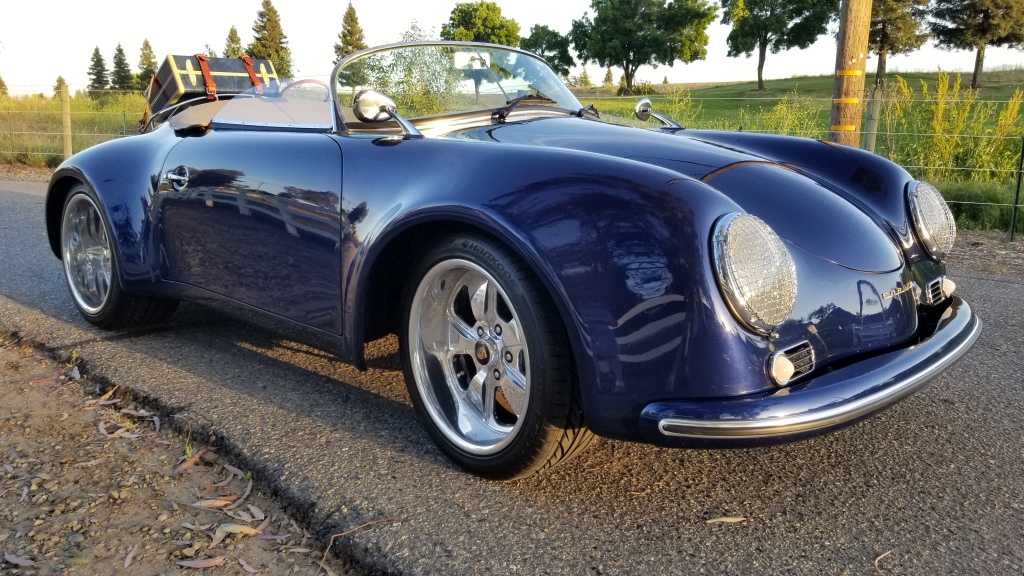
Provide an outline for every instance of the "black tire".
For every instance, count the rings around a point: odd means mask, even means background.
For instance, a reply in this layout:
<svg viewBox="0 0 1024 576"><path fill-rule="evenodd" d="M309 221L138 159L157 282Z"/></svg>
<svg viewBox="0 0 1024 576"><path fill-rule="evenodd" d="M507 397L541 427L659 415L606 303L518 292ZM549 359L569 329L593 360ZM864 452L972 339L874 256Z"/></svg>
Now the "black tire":
<svg viewBox="0 0 1024 576"><path fill-rule="evenodd" d="M80 182L70 190L61 215L61 256L66 282L74 304L85 320L98 327L106 329L122 329L156 323L169 317L179 305L177 300L131 295L124 292L121 286L119 265L112 241L112 230L104 211L91 190ZM89 250L80 248L84 242L89 244Z"/></svg>
<svg viewBox="0 0 1024 576"><path fill-rule="evenodd" d="M507 480L521 478L555 466L581 452L595 437L585 425L568 337L550 296L524 261L506 247L488 238L475 235L449 236L425 251L412 271L403 302L404 325L399 334L405 378L413 404L423 424L442 451L461 467L484 478ZM461 336L452 345L450 331L474 335L475 343ZM435 352L442 341L448 342L443 353Z"/></svg>

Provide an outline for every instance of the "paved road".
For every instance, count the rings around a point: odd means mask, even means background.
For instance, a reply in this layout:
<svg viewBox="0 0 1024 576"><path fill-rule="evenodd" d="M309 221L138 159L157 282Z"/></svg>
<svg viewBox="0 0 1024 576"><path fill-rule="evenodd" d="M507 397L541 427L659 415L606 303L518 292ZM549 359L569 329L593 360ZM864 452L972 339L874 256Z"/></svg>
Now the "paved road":
<svg viewBox="0 0 1024 576"><path fill-rule="evenodd" d="M875 418L831 435L787 446L729 451L677 451L602 439L578 459L545 476L514 483L485 482L455 470L426 438L405 395L393 341L377 342L369 354L372 370L363 374L319 352L289 343L196 306L183 306L169 324L153 330L108 334L89 328L75 313L43 233L41 184L0 182L0 329L14 329L56 348L78 350L90 369L216 439L260 473L270 487L314 529L327 535L375 519L397 518L345 537L340 546L367 572L410 574L694 574L698 573L875 574L874 559L890 551L878 564L885 574L1021 574L1024 569L1024 352L1024 280L990 277L954 269L961 292L987 322L981 339L967 358L925 390ZM705 523L724 515L749 518L739 523Z"/></svg>

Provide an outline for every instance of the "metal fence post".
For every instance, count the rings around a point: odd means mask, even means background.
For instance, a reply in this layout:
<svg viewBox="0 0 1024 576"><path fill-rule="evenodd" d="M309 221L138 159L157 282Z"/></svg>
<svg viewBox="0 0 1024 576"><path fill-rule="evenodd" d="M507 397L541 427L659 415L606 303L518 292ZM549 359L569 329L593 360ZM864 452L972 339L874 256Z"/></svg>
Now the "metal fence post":
<svg viewBox="0 0 1024 576"><path fill-rule="evenodd" d="M14 163L14 149L13 128L13 124L10 110L7 111L8 119L9 132L10 154L8 162L12 164Z"/></svg>
<svg viewBox="0 0 1024 576"><path fill-rule="evenodd" d="M1017 176L1016 191L1013 204L1010 225L1009 241L1013 242L1015 238L1016 221L1020 203L1020 198L1022 179L1022 171L1024 171L1024 136L1021 137L1021 152L1018 163Z"/></svg>
<svg viewBox="0 0 1024 576"><path fill-rule="evenodd" d="M123 137L127 135L126 120L126 112L122 111L122 120L123 128L122 135Z"/></svg>

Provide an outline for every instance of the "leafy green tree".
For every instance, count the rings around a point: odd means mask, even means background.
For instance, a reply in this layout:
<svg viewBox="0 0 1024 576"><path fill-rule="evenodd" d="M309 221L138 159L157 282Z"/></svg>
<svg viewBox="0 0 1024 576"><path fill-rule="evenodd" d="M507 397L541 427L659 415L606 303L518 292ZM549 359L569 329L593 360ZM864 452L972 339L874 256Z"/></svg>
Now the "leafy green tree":
<svg viewBox="0 0 1024 576"><path fill-rule="evenodd" d="M154 51L148 40L149 39L145 39L141 47L138 67L139 71L137 75L137 88L141 90L146 90L157 68L157 63Z"/></svg>
<svg viewBox="0 0 1024 576"><path fill-rule="evenodd" d="M520 39L519 48L535 53L545 59L556 73L563 77L567 77L571 68L576 64L569 51L570 45L569 37L561 34L544 25L534 25L530 31L530 36Z"/></svg>
<svg viewBox="0 0 1024 576"><path fill-rule="evenodd" d="M254 40L247 48L247 54L254 59L266 59L272 63L279 78L292 78L292 62L286 36L283 32L279 15L271 0L262 0L262 9L258 11L256 19L253 26Z"/></svg>
<svg viewBox="0 0 1024 576"><path fill-rule="evenodd" d="M608 67L606 73L602 82L603 86L611 86L614 81L611 69L612 68Z"/></svg>
<svg viewBox="0 0 1024 576"><path fill-rule="evenodd" d="M54 91L54 98L60 98L61 91L66 91L68 88L66 82L62 76L58 76L55 84L53 89Z"/></svg>
<svg viewBox="0 0 1024 576"><path fill-rule="evenodd" d="M206 42L203 53L210 58L214 58L218 57L216 50L214 50L210 44Z"/></svg>
<svg viewBox="0 0 1024 576"><path fill-rule="evenodd" d="M666 75L663 80L662 84L664 85L668 85L669 83L669 79L668 81L667 75Z"/></svg>
<svg viewBox="0 0 1024 576"><path fill-rule="evenodd" d="M878 60L875 82L875 86L884 86L885 80L887 55L892 54L904 54L918 50L928 38L928 34L922 31L928 0L874 0L873 4L869 37L869 49L877 54Z"/></svg>
<svg viewBox="0 0 1024 576"><path fill-rule="evenodd" d="M585 67L579 77L579 86L583 88L588 88L593 86L592 82Z"/></svg>
<svg viewBox="0 0 1024 576"><path fill-rule="evenodd" d="M222 54L224 58L238 58L242 56L244 52L239 35L235 26L232 26L229 31L226 41L226 45Z"/></svg>
<svg viewBox="0 0 1024 576"><path fill-rule="evenodd" d="M763 70L767 52L775 53L793 48L806 49L827 31L828 24L838 16L840 1L836 0L721 0L723 11L722 24L732 24L732 29L727 39L729 50L727 55L734 58L744 53L748 58L755 50L758 54L758 89L764 91Z"/></svg>
<svg viewBox="0 0 1024 576"><path fill-rule="evenodd" d="M90 80L88 87L89 93L91 97L97 97L108 88L108 74L105 61L102 56L97 45L91 57L91 63L88 72Z"/></svg>
<svg viewBox="0 0 1024 576"><path fill-rule="evenodd" d="M410 42L434 40L438 38L435 34L434 29L427 31L421 28L417 20L411 21L409 29L403 31L399 37L399 42Z"/></svg>
<svg viewBox="0 0 1024 576"><path fill-rule="evenodd" d="M0 78L0 97L4 97L8 96L8 89L5 83L2 78L1 76Z"/></svg>
<svg viewBox="0 0 1024 576"><path fill-rule="evenodd" d="M335 64L340 61L343 57L354 52L368 48L365 42L363 31L359 23L356 12L350 1L343 17L343 22L342 31L338 34L339 42L334 44L334 48L336 56L334 60Z"/></svg>
<svg viewBox="0 0 1024 576"><path fill-rule="evenodd" d="M707 28L716 16L716 8L703 0L677 0L670 2L663 0L592 0L591 7L595 13L593 21L586 12L581 19L573 21L570 38L580 60L584 63L592 61L606 67L617 66L624 70L625 91L633 91L636 72L643 65L671 65L677 60L687 63L706 58L708 41Z"/></svg>
<svg viewBox="0 0 1024 576"><path fill-rule="evenodd" d="M113 59L113 67L110 78L111 88L120 91L129 91L135 88L136 81L135 77L130 68L124 51L120 43L116 47Z"/></svg>
<svg viewBox="0 0 1024 576"><path fill-rule="evenodd" d="M441 38L447 40L487 42L515 47L519 45L520 39L519 33L520 27L516 21L502 16L500 7L494 2L481 1L470 3L458 3L452 11L449 22L443 25L441 31Z"/></svg>
<svg viewBox="0 0 1024 576"><path fill-rule="evenodd" d="M1007 46L1021 48L1024 44L1024 3L1019 0L934 0L931 7L929 25L932 34L940 48L950 49L973 50L977 53L971 87L976 90L980 88L986 46Z"/></svg>

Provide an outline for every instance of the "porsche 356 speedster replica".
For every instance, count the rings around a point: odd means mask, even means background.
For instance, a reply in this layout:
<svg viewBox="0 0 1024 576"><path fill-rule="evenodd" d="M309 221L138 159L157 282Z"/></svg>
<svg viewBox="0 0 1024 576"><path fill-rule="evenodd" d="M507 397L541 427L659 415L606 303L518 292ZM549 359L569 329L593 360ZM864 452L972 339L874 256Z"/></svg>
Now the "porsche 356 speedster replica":
<svg viewBox="0 0 1024 576"><path fill-rule="evenodd" d="M117 329L165 319L181 299L209 304L263 323L363 368L366 342L396 333L411 400L425 428L443 452L466 470L490 478L516 478L551 467L582 451L595 435L676 447L729 447L797 440L851 424L908 396L960 358L978 338L981 322L955 293L943 262L956 237L955 221L937 189L877 155L817 140L751 133L684 129L638 102L636 127L608 121L578 101L541 58L512 48L485 44L424 42L370 48L342 59L325 82L305 79L236 95L186 100L153 114L142 134L87 148L60 165L49 185L45 214L49 243L62 263L72 299L86 320L102 328Z"/></svg>

